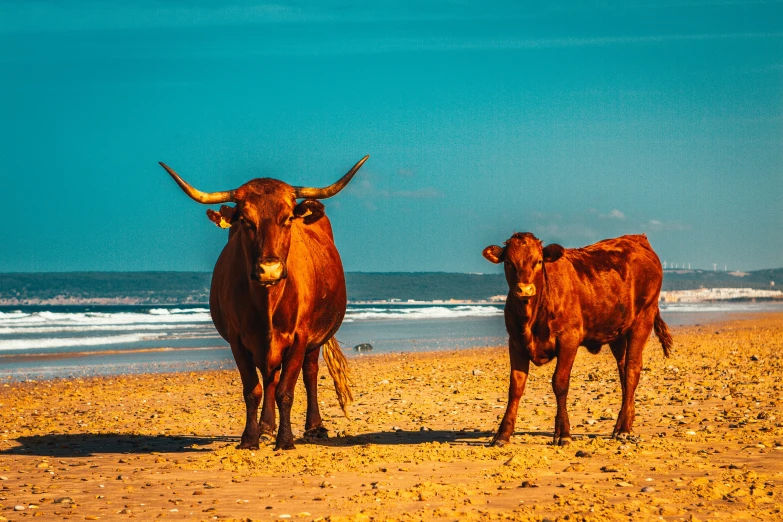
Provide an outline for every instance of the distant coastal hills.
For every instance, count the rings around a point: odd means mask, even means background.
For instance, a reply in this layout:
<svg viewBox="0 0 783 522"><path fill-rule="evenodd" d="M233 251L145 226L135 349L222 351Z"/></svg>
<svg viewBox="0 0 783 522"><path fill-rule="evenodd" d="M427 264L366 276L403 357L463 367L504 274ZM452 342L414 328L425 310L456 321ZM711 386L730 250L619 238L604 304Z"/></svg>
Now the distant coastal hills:
<svg viewBox="0 0 783 522"><path fill-rule="evenodd" d="M208 300L211 272L73 272L69 273L0 273L0 306L29 305L75 305L84 304L149 305L206 304ZM354 301L382 301L394 299L404 301L462 300L479 301L507 294L505 277L501 274L440 273L369 273L355 272L346 274L349 300ZM721 272L702 270L666 270L664 277L663 290L693 290L701 288L730 288L783 289L783 268L744 272Z"/></svg>

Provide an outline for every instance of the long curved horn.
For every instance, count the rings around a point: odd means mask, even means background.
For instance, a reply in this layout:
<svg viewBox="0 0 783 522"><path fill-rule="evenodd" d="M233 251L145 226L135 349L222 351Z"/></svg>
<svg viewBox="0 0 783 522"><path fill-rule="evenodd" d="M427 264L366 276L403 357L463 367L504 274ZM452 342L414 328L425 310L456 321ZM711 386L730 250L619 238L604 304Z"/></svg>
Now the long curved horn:
<svg viewBox="0 0 783 522"><path fill-rule="evenodd" d="M162 162L158 162L170 175L180 187L189 197L198 202L204 204L215 204L233 201L234 190L209 193L202 192L194 188L186 182L172 169Z"/></svg>
<svg viewBox="0 0 783 522"><path fill-rule="evenodd" d="M296 198L325 199L333 196L340 192L348 183L369 157L369 154L358 162L341 178L333 184L323 188L295 187Z"/></svg>

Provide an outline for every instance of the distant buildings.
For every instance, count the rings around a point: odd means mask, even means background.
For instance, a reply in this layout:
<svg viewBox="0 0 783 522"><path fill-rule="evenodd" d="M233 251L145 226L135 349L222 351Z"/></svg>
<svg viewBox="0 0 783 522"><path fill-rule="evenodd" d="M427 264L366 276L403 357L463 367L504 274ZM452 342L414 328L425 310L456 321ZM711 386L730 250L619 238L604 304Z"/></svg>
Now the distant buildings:
<svg viewBox="0 0 783 522"><path fill-rule="evenodd" d="M777 290L765 290L746 288L700 288L702 289L690 290L662 291L660 295L660 300L667 303L676 303L731 300L753 300L760 299L764 300L783 299L783 291Z"/></svg>

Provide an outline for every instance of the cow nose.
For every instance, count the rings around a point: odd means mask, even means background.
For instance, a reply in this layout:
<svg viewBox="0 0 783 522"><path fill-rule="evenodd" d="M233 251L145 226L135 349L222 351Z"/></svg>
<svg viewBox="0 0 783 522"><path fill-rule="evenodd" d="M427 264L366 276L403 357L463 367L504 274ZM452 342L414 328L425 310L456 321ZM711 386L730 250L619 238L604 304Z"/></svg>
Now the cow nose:
<svg viewBox="0 0 783 522"><path fill-rule="evenodd" d="M516 288L516 292L517 296L522 297L533 297L536 293L536 289L534 284L525 284L519 283Z"/></svg>
<svg viewBox="0 0 783 522"><path fill-rule="evenodd" d="M280 280L283 276L284 270L284 266L280 259L274 258L265 258L259 262L258 267L259 282L271 282Z"/></svg>

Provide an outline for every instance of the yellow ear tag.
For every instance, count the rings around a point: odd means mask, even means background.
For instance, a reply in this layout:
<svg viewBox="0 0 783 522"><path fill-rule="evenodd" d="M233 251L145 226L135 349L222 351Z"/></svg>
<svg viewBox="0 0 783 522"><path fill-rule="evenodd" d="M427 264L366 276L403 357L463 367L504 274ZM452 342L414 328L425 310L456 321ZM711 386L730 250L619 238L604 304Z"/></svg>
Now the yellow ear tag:
<svg viewBox="0 0 783 522"><path fill-rule="evenodd" d="M232 227L231 226L231 224L225 220L223 216L221 214L221 218L219 223L217 223L217 226L224 229Z"/></svg>

